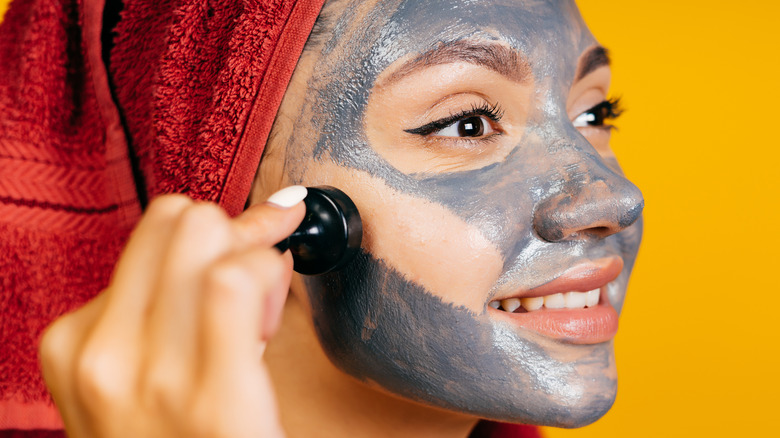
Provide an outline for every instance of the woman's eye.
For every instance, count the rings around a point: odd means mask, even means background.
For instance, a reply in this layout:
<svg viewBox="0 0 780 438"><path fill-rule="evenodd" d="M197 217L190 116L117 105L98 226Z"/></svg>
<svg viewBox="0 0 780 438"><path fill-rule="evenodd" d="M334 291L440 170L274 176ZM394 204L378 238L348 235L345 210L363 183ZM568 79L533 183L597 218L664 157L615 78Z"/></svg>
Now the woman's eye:
<svg viewBox="0 0 780 438"><path fill-rule="evenodd" d="M491 137L495 134L502 132L499 123L503 115L503 111L498 104L490 104L486 103L480 106L474 106L469 110L463 111L442 119L431 122L417 128L404 130L408 133L423 136L428 136L458 138L481 139L485 137Z"/></svg>
<svg viewBox="0 0 780 438"><path fill-rule="evenodd" d="M437 131L430 133L434 136L449 137L467 137L471 138L482 137L493 133L494 131L489 120L484 116L478 116L474 115L459 120Z"/></svg>
<svg viewBox="0 0 780 438"><path fill-rule="evenodd" d="M573 125L578 128L591 126L598 127L611 127L606 121L615 119L623 112L618 108L619 100L606 100L582 113L573 120Z"/></svg>

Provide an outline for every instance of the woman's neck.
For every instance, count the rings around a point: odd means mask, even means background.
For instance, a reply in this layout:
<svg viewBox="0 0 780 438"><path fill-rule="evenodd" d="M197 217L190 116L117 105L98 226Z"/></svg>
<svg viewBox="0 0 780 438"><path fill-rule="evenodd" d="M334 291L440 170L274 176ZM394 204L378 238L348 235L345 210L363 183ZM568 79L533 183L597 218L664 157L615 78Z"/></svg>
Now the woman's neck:
<svg viewBox="0 0 780 438"><path fill-rule="evenodd" d="M311 437L356 437L385 438L444 437L448 438L467 437L478 419L429 407L405 400L371 388L336 369L322 351L307 313L297 300L291 296L286 304L282 324L278 333L268 345L264 358L274 385L282 423L288 438Z"/></svg>

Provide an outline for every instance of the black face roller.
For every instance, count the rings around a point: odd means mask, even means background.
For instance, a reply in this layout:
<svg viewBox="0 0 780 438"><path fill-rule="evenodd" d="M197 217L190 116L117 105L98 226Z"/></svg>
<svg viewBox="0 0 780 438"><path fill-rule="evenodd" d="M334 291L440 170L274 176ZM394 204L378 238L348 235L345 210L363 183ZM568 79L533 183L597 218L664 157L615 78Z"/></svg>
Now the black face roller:
<svg viewBox="0 0 780 438"><path fill-rule="evenodd" d="M294 270L299 273L309 275L317 275L341 269L358 253L362 239L362 223L357 208L349 197L338 189L327 186L307 187L308 194L304 200L306 208L306 215L301 224L288 238L274 246L282 252L290 248L294 261Z"/></svg>

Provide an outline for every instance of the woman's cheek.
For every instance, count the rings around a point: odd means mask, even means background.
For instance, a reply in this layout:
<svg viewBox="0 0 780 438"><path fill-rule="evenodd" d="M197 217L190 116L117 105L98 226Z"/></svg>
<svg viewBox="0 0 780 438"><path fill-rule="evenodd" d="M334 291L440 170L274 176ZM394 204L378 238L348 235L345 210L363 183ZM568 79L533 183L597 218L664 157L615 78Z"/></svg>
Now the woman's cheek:
<svg viewBox="0 0 780 438"><path fill-rule="evenodd" d="M392 189L381 179L356 170L342 167L335 164L322 163L314 174L327 176L315 184L326 184L341 188L352 198L360 212L364 227L363 248L377 259L382 261L405 277L448 302L459 306L463 306L476 313L481 313L485 310L491 289L501 275L504 261L498 248L484 237L486 234L440 204Z"/></svg>

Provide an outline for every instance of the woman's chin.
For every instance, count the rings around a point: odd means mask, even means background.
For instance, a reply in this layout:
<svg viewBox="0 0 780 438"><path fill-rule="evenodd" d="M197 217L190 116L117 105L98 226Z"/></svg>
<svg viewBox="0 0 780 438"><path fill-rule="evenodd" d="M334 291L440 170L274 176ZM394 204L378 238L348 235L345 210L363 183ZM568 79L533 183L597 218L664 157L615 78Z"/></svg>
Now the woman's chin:
<svg viewBox="0 0 780 438"><path fill-rule="evenodd" d="M514 391L496 395L494 405L503 408L492 412L482 412L483 416L501 422L530 424L568 428L580 427L593 423L605 415L613 405L617 392L617 376L614 358L613 341L590 345L576 345L549 339L545 341L539 339L535 345L544 351L542 360L536 361L538 366L533 372L528 373L529 368L516 369L516 379L525 383L514 386ZM525 359L519 356L518 361Z"/></svg>

